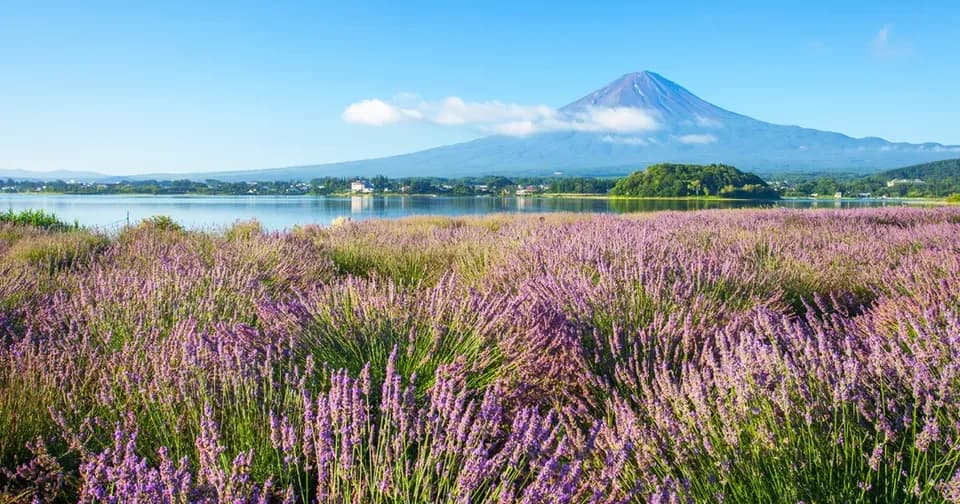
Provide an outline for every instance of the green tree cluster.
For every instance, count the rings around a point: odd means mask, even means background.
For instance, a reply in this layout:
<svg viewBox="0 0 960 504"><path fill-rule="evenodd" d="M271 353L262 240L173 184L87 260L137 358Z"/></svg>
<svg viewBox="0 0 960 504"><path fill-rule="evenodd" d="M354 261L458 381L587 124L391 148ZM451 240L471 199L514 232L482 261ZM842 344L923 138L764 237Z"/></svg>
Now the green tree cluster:
<svg viewBox="0 0 960 504"><path fill-rule="evenodd" d="M736 198L761 199L775 199L779 197L778 193L768 186L766 182L754 174L743 172L732 166L720 164L701 165L685 164L654 164L641 171L637 171L618 181L611 191L613 195L647 197L709 197L714 196Z"/></svg>
<svg viewBox="0 0 960 504"><path fill-rule="evenodd" d="M548 193L563 194L606 194L613 188L618 179L606 178L567 177L565 178L558 178L550 182L547 191Z"/></svg>

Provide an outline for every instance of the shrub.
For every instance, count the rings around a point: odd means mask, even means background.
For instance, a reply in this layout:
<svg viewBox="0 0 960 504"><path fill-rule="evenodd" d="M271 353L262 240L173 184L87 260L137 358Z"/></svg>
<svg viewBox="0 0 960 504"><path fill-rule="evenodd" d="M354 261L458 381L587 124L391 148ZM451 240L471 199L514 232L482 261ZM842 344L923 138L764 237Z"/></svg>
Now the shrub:
<svg viewBox="0 0 960 504"><path fill-rule="evenodd" d="M24 210L17 213L10 209L5 212L0 212L0 224L9 224L29 226L56 231L62 231L80 228L78 223L68 224L58 219L54 214L48 213L42 210Z"/></svg>
<svg viewBox="0 0 960 504"><path fill-rule="evenodd" d="M263 228L259 221L255 220L243 221L237 221L227 229L224 235L226 239L233 241L238 240L249 240L262 234L263 234Z"/></svg>
<svg viewBox="0 0 960 504"><path fill-rule="evenodd" d="M169 216L157 215L143 220L140 225L141 227L156 229L162 231L180 232L183 231L183 227Z"/></svg>

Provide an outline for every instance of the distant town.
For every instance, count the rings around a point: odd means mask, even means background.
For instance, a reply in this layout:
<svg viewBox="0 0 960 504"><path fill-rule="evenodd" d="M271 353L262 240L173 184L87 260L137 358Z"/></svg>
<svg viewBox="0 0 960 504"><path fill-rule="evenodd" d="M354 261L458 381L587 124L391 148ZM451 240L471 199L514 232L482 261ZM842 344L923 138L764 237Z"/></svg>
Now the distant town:
<svg viewBox="0 0 960 504"><path fill-rule="evenodd" d="M522 177L514 178L491 176L485 177L452 179L438 178L412 178L394 179L383 177L359 178L319 178L308 181L283 181L227 182L212 179L203 181L185 180L155 180L96 182L68 180L42 181L0 180L0 192L11 193L113 194L133 194L270 195L439 195L462 196L489 195L528 195L550 193L605 194L615 185L617 179L607 178Z"/></svg>
<svg viewBox="0 0 960 504"><path fill-rule="evenodd" d="M496 176L449 178L425 177L391 178L379 176L365 178L351 177L324 177L303 181L227 182L213 179L203 180L131 180L103 181L57 180L49 181L0 179L0 193L94 194L215 195L429 195L466 196L591 195L616 194L615 187L622 178L606 177L574 177L555 172L545 177L514 177ZM871 175L798 175L771 177L758 182L780 197L819 198L946 198L960 194L960 160L948 160L885 171ZM686 175L679 185L703 186L708 180L687 180L691 175ZM718 192L705 196L717 196Z"/></svg>

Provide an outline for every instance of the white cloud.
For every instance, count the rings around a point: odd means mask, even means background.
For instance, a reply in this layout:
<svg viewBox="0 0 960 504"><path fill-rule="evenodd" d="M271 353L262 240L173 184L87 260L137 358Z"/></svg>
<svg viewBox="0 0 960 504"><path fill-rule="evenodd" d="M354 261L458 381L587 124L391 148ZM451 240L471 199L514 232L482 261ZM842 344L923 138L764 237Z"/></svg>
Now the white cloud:
<svg viewBox="0 0 960 504"><path fill-rule="evenodd" d="M378 99L368 99L349 105L342 114L343 120L347 122L375 126L380 126L399 122L408 119L416 119L422 116L415 110L402 109Z"/></svg>
<svg viewBox="0 0 960 504"><path fill-rule="evenodd" d="M695 118L697 126L712 128L719 128L723 126L722 122L716 119L706 117L698 114Z"/></svg>
<svg viewBox="0 0 960 504"><path fill-rule="evenodd" d="M619 136L606 135L600 139L601 141L607 143L623 144L628 145L647 145L651 142L647 139L640 137L633 137L629 136L625 137Z"/></svg>
<svg viewBox="0 0 960 504"><path fill-rule="evenodd" d="M891 59L909 55L912 51L912 46L906 43L896 41L891 39L893 28L893 24L888 24L883 26L873 38L871 42L871 49L874 56L879 59Z"/></svg>
<svg viewBox="0 0 960 504"><path fill-rule="evenodd" d="M485 124L514 121L534 121L548 119L553 117L558 113L549 107L541 105L531 106L525 106L494 101L484 102L467 102L458 97L448 97L439 104L421 103L421 107L426 114L432 115L432 122L445 125Z"/></svg>
<svg viewBox="0 0 960 504"><path fill-rule="evenodd" d="M454 96L435 102L418 100L408 93L388 101L377 99L368 99L349 105L341 117L347 122L375 126L380 126L406 121L420 121L439 125L471 127L499 134L518 136L550 131L580 131L625 133L656 130L659 126L654 115L643 109L625 107L603 108L588 108L568 115L546 105L521 105L497 101L469 102Z"/></svg>
<svg viewBox="0 0 960 504"><path fill-rule="evenodd" d="M675 137L678 141L685 144L698 145L714 143L718 140L714 135L710 134L688 134Z"/></svg>
<svg viewBox="0 0 960 504"><path fill-rule="evenodd" d="M642 109L626 107L614 107L612 108L590 108L579 116L585 128L595 128L600 131L627 132L655 130L659 125L650 113Z"/></svg>
<svg viewBox="0 0 960 504"><path fill-rule="evenodd" d="M884 151L894 150L899 151L922 152L951 153L960 152L960 146L933 144L921 144L917 145L911 144L896 144L892 146L882 146L877 150Z"/></svg>
<svg viewBox="0 0 960 504"><path fill-rule="evenodd" d="M515 121L496 125L493 127L493 131L500 134L512 136L523 136L531 134L537 131L535 124L531 121Z"/></svg>

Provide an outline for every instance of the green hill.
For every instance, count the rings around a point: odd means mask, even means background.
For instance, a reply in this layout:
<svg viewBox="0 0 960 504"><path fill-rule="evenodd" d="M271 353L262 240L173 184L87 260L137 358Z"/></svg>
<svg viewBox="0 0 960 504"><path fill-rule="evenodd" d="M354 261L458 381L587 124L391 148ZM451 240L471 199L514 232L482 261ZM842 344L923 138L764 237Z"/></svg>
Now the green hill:
<svg viewBox="0 0 960 504"><path fill-rule="evenodd" d="M754 199L775 199L779 197L777 192L768 187L766 182L754 174L743 172L732 166L720 164L701 165L685 164L654 164L644 170L635 172L620 180L611 191L612 195L647 197L720 197Z"/></svg>
<svg viewBox="0 0 960 504"><path fill-rule="evenodd" d="M960 193L960 159L950 159L943 161L938 161L889 170L867 177L871 181L880 186L893 183L893 187L888 187L885 189L898 194L904 194L919 193L926 196L948 196L952 194Z"/></svg>
<svg viewBox="0 0 960 504"><path fill-rule="evenodd" d="M885 171L865 177L866 181L881 192L891 195L908 196L935 196L942 197L960 192L960 159L952 159L909 166Z"/></svg>
<svg viewBox="0 0 960 504"><path fill-rule="evenodd" d="M928 182L946 180L960 181L960 159L952 159L915 165L883 171L873 176L889 179L913 179L918 178Z"/></svg>
<svg viewBox="0 0 960 504"><path fill-rule="evenodd" d="M784 191L787 196L804 196L814 193L825 195L841 192L846 195L869 194L876 196L903 197L945 197L960 193L960 159L953 159L908 166L884 171L871 175L847 178L826 176L796 180Z"/></svg>

